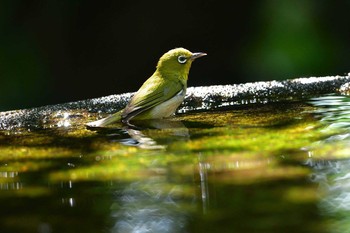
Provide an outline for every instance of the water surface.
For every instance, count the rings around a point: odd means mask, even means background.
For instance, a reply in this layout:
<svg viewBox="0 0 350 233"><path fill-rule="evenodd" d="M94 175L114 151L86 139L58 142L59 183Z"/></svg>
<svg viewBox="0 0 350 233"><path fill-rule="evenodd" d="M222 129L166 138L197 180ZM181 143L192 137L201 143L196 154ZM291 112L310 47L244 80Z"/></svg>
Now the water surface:
<svg viewBox="0 0 350 233"><path fill-rule="evenodd" d="M296 102L246 106L217 111L191 113L179 115L170 120L145 122L136 128L116 127L105 129L86 129L81 123L93 119L80 119L75 112L59 112L42 127L29 127L0 132L0 204L3 210L0 214L0 232L38 232L42 233L59 232L153 232L190 232L345 232L349 225L349 173L350 166L348 149L349 143L349 100L344 96L326 96L304 103Z"/></svg>

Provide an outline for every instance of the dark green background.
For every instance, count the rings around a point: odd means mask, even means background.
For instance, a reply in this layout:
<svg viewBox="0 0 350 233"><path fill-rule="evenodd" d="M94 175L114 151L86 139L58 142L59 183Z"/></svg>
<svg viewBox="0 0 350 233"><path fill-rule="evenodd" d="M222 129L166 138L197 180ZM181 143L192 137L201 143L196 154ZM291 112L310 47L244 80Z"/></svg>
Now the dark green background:
<svg viewBox="0 0 350 233"><path fill-rule="evenodd" d="M342 75L350 71L349 55L350 49L350 1L297 1L293 0L279 1L219 1L215 0L203 1L198 0L154 1L135 0L131 1L61 0L35 1L5 0L0 2L0 110L7 110L53 104L134 91L153 73L158 59L163 53L175 47L185 47L192 51L208 52L208 56L195 62L192 68L189 81L189 86L239 83L260 80L285 79L306 76Z"/></svg>

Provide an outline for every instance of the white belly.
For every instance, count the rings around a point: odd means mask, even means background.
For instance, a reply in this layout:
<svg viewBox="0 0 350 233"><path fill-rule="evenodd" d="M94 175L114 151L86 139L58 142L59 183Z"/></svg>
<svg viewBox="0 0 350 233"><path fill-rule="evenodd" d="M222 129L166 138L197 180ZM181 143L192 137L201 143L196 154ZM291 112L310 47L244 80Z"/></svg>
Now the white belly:
<svg viewBox="0 0 350 233"><path fill-rule="evenodd" d="M155 119L168 117L172 115L183 101L185 97L186 92L187 91L183 90L182 91L172 98L158 105L150 110L149 113L151 117L151 118Z"/></svg>

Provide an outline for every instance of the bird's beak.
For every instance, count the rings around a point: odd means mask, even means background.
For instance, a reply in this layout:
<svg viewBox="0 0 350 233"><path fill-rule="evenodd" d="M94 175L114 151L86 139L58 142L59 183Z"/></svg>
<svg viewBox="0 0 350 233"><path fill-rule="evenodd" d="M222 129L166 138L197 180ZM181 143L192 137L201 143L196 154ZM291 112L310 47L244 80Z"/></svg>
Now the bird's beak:
<svg viewBox="0 0 350 233"><path fill-rule="evenodd" d="M206 53L198 52L195 53L192 53L191 59L192 61L200 57L208 55Z"/></svg>

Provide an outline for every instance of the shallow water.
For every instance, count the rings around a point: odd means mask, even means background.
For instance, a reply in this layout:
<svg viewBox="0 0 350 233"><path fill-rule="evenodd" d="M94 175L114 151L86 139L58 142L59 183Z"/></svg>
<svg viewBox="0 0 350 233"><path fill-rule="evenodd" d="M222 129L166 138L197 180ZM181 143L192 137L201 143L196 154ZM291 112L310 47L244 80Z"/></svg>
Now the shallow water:
<svg viewBox="0 0 350 233"><path fill-rule="evenodd" d="M3 210L0 214L0 232L38 232L42 233L59 232L172 232L345 232L349 229L350 193L350 163L349 142L350 134L349 99L341 96L324 96L305 103L279 103L263 105L252 105L219 111L182 114L170 120L145 122L136 129L127 128L87 129L80 123L93 119L81 119L75 112L59 112L42 127L16 129L12 131L0 131L0 205Z"/></svg>

